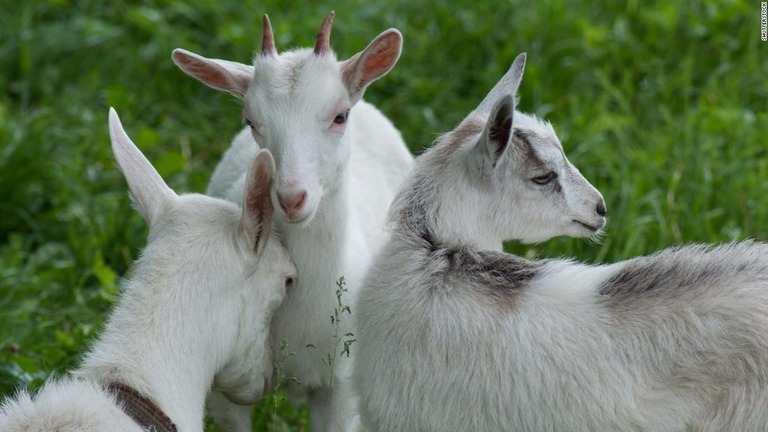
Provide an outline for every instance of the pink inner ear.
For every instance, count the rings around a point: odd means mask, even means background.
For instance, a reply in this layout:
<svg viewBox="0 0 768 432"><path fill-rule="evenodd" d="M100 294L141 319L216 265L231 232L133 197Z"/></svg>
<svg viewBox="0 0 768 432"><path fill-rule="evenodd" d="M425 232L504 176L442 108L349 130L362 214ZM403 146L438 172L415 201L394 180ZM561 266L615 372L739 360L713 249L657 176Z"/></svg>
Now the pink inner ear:
<svg viewBox="0 0 768 432"><path fill-rule="evenodd" d="M176 60L182 65L185 71L204 82L218 87L224 87L227 83L221 72L205 61L185 54L180 54L176 56Z"/></svg>
<svg viewBox="0 0 768 432"><path fill-rule="evenodd" d="M361 90L373 81L377 79L390 70L398 59L399 55L400 38L396 35L392 34L379 39L376 43L365 51L350 59L343 69L344 78L350 87L349 90L354 93Z"/></svg>
<svg viewBox="0 0 768 432"><path fill-rule="evenodd" d="M203 81L213 86L220 88L228 88L230 83L228 79L222 74L218 71L213 68L203 64L198 64L195 70L196 75Z"/></svg>
<svg viewBox="0 0 768 432"><path fill-rule="evenodd" d="M367 58L363 68L363 77L371 80L376 79L391 68L397 55L396 45L391 43L384 43L381 45L376 47L374 52Z"/></svg>
<svg viewBox="0 0 768 432"><path fill-rule="evenodd" d="M247 71L243 71L239 70L239 65L230 62L213 60L202 58L183 52L173 52L173 59L185 73L199 80L212 88L240 96L247 87L250 76Z"/></svg>
<svg viewBox="0 0 768 432"><path fill-rule="evenodd" d="M244 204L247 212L255 226L253 250L258 253L260 243L267 240L263 238L265 230L269 226L273 209L271 197L272 184L274 175L271 158L265 156L260 154L256 159L252 167L251 177L246 186L248 189Z"/></svg>

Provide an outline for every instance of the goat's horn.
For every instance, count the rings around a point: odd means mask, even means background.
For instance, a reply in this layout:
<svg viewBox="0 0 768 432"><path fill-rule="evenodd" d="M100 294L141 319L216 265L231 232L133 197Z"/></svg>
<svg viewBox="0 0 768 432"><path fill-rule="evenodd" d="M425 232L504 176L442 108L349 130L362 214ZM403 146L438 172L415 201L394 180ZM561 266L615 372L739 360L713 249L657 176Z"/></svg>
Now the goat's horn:
<svg viewBox="0 0 768 432"><path fill-rule="evenodd" d="M261 54L262 56L273 55L277 55L272 27L268 15L265 14L263 17L263 34Z"/></svg>
<svg viewBox="0 0 768 432"><path fill-rule="evenodd" d="M336 13L332 10L326 17L323 22L317 37L316 44L313 52L317 55L323 54L329 52L330 48L330 36L334 18Z"/></svg>

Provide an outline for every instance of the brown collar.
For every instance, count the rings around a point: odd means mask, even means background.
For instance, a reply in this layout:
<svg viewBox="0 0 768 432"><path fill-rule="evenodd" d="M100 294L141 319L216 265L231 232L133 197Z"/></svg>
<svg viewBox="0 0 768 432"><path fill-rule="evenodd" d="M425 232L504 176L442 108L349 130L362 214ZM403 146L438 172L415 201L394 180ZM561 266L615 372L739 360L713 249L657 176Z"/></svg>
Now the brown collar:
<svg viewBox="0 0 768 432"><path fill-rule="evenodd" d="M107 385L107 391L114 395L122 410L138 424L145 429L157 432L177 432L177 428L170 418L155 404L136 390L129 386L121 383L114 382Z"/></svg>

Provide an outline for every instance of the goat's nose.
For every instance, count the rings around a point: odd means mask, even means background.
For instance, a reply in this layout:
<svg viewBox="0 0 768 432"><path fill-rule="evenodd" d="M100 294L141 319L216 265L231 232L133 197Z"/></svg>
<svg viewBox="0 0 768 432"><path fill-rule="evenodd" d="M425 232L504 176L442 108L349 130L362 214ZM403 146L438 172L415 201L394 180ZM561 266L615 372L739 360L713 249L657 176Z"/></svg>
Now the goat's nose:
<svg viewBox="0 0 768 432"><path fill-rule="evenodd" d="M293 218L299 210L303 204L305 200L306 196L306 191L297 191L299 192L287 193L282 193L278 192L278 200L281 207L285 213L289 218Z"/></svg>
<svg viewBox="0 0 768 432"><path fill-rule="evenodd" d="M597 204L596 209L595 208L597 214L604 217L607 213L607 208L606 210L605 202L601 199L599 203Z"/></svg>

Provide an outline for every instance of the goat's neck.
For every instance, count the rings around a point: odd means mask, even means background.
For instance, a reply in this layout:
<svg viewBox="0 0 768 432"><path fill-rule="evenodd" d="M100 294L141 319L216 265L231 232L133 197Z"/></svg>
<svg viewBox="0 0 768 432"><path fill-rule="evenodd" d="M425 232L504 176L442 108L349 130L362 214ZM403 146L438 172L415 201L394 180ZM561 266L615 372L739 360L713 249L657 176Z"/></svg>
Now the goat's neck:
<svg viewBox="0 0 768 432"><path fill-rule="evenodd" d="M184 301L184 297L199 297L197 293L183 293L175 296L167 292L160 292L164 287L154 287L156 292L148 294L143 286L130 288L113 314L102 336L95 344L78 374L106 385L112 382L120 382L133 388L154 402L176 425L179 431L190 431L201 430L203 422L205 398L226 351L222 345L227 339L226 335L204 334L210 330L205 317L210 315L196 302ZM137 300L137 295L145 298Z"/></svg>
<svg viewBox="0 0 768 432"><path fill-rule="evenodd" d="M441 200L437 214L434 228L434 233L440 242L450 245L455 245L459 244L469 246L476 249L501 251L503 247L501 239L503 235L497 232L493 212L489 211L488 204L481 202L474 196L456 196L456 191L441 191L441 194L445 194L445 199Z"/></svg>

